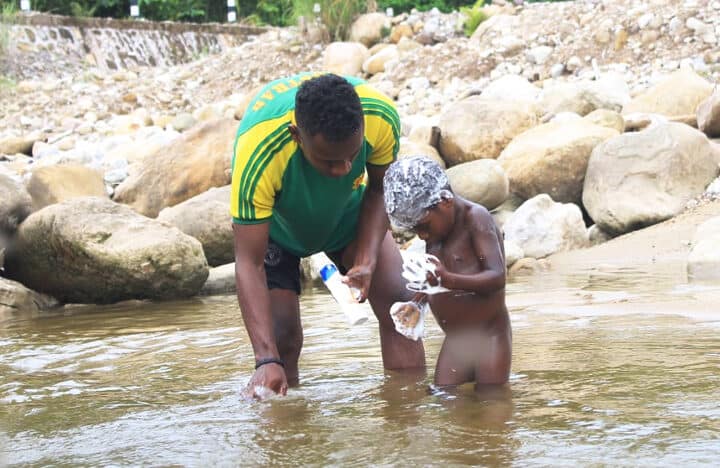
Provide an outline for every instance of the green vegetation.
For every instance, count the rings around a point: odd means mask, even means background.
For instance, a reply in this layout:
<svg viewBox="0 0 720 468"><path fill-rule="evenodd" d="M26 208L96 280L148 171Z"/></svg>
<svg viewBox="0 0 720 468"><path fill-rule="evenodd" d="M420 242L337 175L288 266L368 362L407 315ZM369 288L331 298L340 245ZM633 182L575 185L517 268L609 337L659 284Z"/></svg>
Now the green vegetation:
<svg viewBox="0 0 720 468"><path fill-rule="evenodd" d="M318 2L321 7L320 16L333 39L345 38L350 24L356 16L367 11L369 0L236 0L238 17L255 24L264 24L278 26L286 26L294 23L300 15L314 19L313 5ZM227 0L138 0L141 16L149 20L160 21L225 22L227 13ZM69 16L129 18L130 0L31 0L33 10ZM487 0L377 0L378 9L383 12L390 6L396 14L408 12L414 8L423 12L435 8L445 12L466 9L477 11ZM0 11L10 8L17 10L18 0L0 0ZM482 21L477 13L465 14L469 17L468 26ZM529 2L552 1L567 1L565 0L525 0Z"/></svg>
<svg viewBox="0 0 720 468"><path fill-rule="evenodd" d="M318 2L321 10L319 16L323 24L327 27L331 40L342 40L348 38L350 26L356 18L367 11L367 0L293 0L295 17L303 16L310 19L315 18L315 14L313 11L314 4Z"/></svg>
<svg viewBox="0 0 720 468"><path fill-rule="evenodd" d="M16 13L16 9L14 4L3 4L0 8L0 57L4 56L8 49L10 37L10 27L9 25Z"/></svg>
<svg viewBox="0 0 720 468"><path fill-rule="evenodd" d="M481 22L485 21L488 17L484 10L483 11L484 0L478 0L474 5L467 7L461 7L460 10L466 18L463 27L465 35L469 37L473 34Z"/></svg>

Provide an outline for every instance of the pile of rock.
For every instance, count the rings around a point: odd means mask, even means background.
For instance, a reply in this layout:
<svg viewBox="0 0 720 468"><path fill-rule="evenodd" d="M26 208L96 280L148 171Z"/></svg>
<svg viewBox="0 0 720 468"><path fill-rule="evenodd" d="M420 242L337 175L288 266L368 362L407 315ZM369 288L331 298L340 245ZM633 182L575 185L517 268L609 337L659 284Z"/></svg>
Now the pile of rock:
<svg viewBox="0 0 720 468"><path fill-rule="evenodd" d="M323 69L364 77L396 100L403 124L400 157L425 153L446 167L455 192L490 209L506 234L507 263L523 270L557 251L580 248L676 216L688 203L716 198L719 168L720 108L717 56L720 2L653 0L616 1L606 0L496 7L471 38L461 36L459 14L417 13L390 18L380 13L361 18L352 32L355 42L325 44L308 41L295 29L273 30L223 55L205 57L187 65L103 73L98 70L81 71L77 76L42 77L21 83L0 98L5 113L0 118L0 242L5 276L20 280L25 286L0 277L0 294L17 297L0 303L47 306L56 300L27 290L25 285L65 302L111 302L125 299L185 297L200 292L210 269L232 261L232 233L227 218L230 155L236 127L257 87L282 74ZM716 229L706 229L705 239L715 237ZM692 269L699 276L712 268Z"/></svg>

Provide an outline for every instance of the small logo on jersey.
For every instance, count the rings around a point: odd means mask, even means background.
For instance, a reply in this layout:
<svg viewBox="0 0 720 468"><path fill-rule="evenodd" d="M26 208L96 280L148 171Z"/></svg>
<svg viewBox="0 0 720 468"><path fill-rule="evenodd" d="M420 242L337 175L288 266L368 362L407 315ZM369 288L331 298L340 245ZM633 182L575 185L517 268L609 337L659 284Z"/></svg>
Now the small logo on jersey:
<svg viewBox="0 0 720 468"><path fill-rule="evenodd" d="M269 266L277 266L280 262L282 258L282 251L278 245L272 243L268 245L265 257L264 263Z"/></svg>
<svg viewBox="0 0 720 468"><path fill-rule="evenodd" d="M353 190L357 190L361 185L364 185L365 179L365 174L364 172L356 178L353 182L352 188Z"/></svg>

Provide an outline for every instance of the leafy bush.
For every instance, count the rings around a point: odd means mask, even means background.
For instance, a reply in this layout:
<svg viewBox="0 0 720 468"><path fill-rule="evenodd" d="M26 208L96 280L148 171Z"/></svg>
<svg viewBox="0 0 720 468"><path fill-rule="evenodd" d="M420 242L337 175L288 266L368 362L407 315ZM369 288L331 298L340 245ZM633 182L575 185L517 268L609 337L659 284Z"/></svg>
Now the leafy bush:
<svg viewBox="0 0 720 468"><path fill-rule="evenodd" d="M327 28L330 36L332 40L344 40L348 37L352 23L359 15L367 12L367 0L294 0L294 14L295 18L302 16L309 18L315 18L313 7L315 3L319 3L321 10L319 15L322 22Z"/></svg>
<svg viewBox="0 0 720 468"><path fill-rule="evenodd" d="M472 35L480 24L488 18L487 14L483 11L484 0L478 0L472 7L461 7L460 11L465 17L465 21L463 26L464 32L468 37Z"/></svg>

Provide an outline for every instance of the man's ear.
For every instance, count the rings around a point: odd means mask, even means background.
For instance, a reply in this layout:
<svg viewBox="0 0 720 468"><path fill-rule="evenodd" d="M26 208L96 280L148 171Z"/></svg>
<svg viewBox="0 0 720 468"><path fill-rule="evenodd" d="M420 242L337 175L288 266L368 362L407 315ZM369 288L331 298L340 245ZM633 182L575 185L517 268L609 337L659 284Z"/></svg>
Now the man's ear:
<svg viewBox="0 0 720 468"><path fill-rule="evenodd" d="M297 126L293 124L288 124L288 129L291 134L294 141L299 145L301 144L300 132Z"/></svg>

